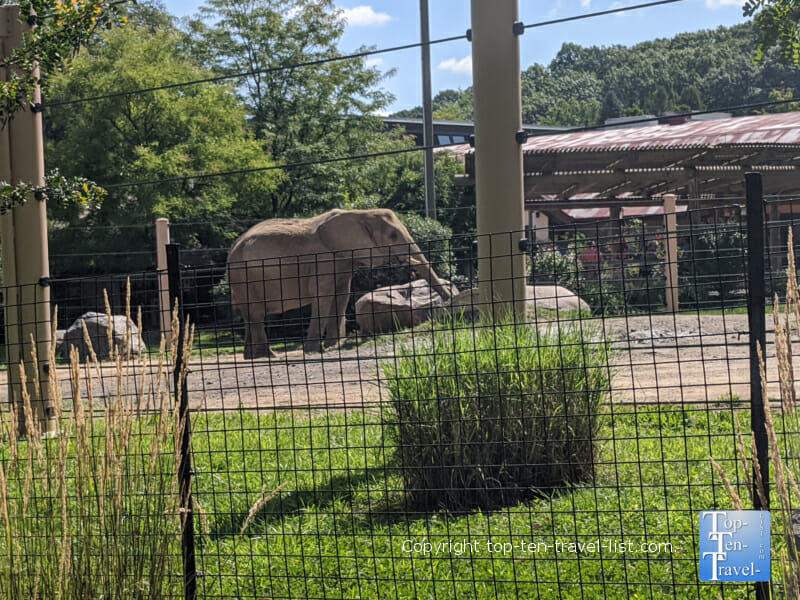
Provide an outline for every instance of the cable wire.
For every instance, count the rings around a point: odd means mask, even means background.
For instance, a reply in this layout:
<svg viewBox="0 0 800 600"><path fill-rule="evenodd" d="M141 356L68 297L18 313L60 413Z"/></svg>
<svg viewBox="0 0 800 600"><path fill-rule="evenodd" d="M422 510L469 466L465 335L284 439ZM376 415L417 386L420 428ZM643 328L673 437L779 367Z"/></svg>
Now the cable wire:
<svg viewBox="0 0 800 600"><path fill-rule="evenodd" d="M197 173L158 179L145 180L133 182L101 185L104 189L113 189L170 183L175 183L193 179L205 179L224 176L252 174L276 170L285 170L320 165L382 157L398 155L438 148L454 147L464 145L460 143L435 146L417 146L409 148L340 157L325 158L311 161L303 161L286 164L278 164L267 166L208 173Z"/></svg>
<svg viewBox="0 0 800 600"><path fill-rule="evenodd" d="M276 72L312 66L317 66L333 62L367 57L422 47L425 43L417 42L387 48L363 51L347 55L324 58L263 69L257 69L184 82L173 83L127 91L122 91L76 99L51 102L43 106L44 110L48 109L121 97L145 94L159 91L210 83L214 83L256 75L264 75ZM427 45L433 45L447 43L454 41L467 39L466 34L429 41Z"/></svg>
<svg viewBox="0 0 800 600"><path fill-rule="evenodd" d="M593 18L608 15L643 9L685 1L686 0L659 0L653 2L623 7L615 8L597 12L556 19L525 25L525 29L535 28Z"/></svg>
<svg viewBox="0 0 800 600"><path fill-rule="evenodd" d="M235 73L188 81L149 87L126 91L122 91L76 99L50 102L46 103L43 108L48 109L114 98L144 94L159 91L236 79L256 75L264 75L280 71L320 65L338 61L362 58L468 39L468 34L466 34L432 40L428 42L416 42L387 48L358 52L342 56L330 57L263 69L256 69ZM541 27L653 7L685 1L686 0L659 0L654 2L612 9L570 17L545 21L526 25L525 29ZM121 0L112 4L128 2L133 0Z"/></svg>
<svg viewBox="0 0 800 600"><path fill-rule="evenodd" d="M236 175L243 175L276 170L287 170L312 166L383 157L424 151L430 149L445 149L451 147L463 147L465 143L452 143L443 145L414 146L410 148L347 156L292 163L208 173L200 173L156 179L101 185L105 189L114 189L182 182L193 179L207 179L217 177ZM703 111L693 111L681 113L676 113L667 117L649 117L623 122L627 126L648 123L668 118L673 119L720 112L728 112L788 104L799 100L794 98L787 100L769 101ZM608 125L603 124L594 126L577 127L555 132L528 133L527 138L594 131L607 129Z"/></svg>

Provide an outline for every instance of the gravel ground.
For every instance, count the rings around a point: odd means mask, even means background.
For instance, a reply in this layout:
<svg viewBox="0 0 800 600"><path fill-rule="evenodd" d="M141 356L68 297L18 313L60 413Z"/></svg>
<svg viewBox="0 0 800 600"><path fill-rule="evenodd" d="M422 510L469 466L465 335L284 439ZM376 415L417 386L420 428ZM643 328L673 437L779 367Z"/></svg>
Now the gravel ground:
<svg viewBox="0 0 800 600"><path fill-rule="evenodd" d="M711 402L734 394L746 399L749 395L748 328L746 315L709 316L678 315L674 316L642 316L592 320L615 341L614 379L609 401L616 403L678 403ZM367 343L355 348L330 350L324 355L315 354L304 357L301 350L285 353L279 359L246 361L239 355L193 359L188 379L190 404L196 409L215 410L243 407L250 409L352 409L374 405L387 397L381 383L380 360L392 360L392 341L382 337L379 342ZM143 367L131 364L119 387L125 397L140 397L141 407L155 406L168 388L166 374L158 387L157 365L151 363ZM94 406L102 406L104 398L116 396L118 384L114 365L105 362L91 389ZM58 367L63 397L70 402L72 392L67 380L67 368ZM0 402L7 400L7 386L0 385ZM771 363L767 379L774 382L778 377ZM767 346L767 356L775 355L770 335ZM84 381L80 395L88 399L89 391ZM779 392L776 384L770 387L770 396ZM7 372L0 374L0 384L5 382Z"/></svg>

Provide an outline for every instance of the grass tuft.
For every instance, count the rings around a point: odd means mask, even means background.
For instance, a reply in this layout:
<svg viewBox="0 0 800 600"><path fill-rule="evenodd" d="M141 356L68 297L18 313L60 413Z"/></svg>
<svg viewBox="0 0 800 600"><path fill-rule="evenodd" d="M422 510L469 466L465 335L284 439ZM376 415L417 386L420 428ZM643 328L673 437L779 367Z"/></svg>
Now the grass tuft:
<svg viewBox="0 0 800 600"><path fill-rule="evenodd" d="M600 331L562 323L540 327L502 322L495 324L466 325L455 323L435 330L430 341L400 349L398 358L383 363L392 400L386 418L398 465L413 503L424 506L441 505L451 510L489 509L514 503L520 499L592 479L599 409L610 386L609 348Z"/></svg>

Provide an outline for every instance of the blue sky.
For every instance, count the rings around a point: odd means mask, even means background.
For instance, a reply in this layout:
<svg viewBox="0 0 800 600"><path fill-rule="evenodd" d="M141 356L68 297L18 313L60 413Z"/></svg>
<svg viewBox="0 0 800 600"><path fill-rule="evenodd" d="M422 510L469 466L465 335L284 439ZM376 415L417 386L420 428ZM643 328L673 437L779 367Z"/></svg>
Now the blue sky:
<svg viewBox="0 0 800 600"><path fill-rule="evenodd" d="M590 19L573 23L530 29L521 39L522 64L525 68L536 62L548 64L565 41L588 45L634 44L642 41L672 36L678 33L731 25L743 21L741 6L743 0L685 0L679 3ZM340 45L341 51L350 52L364 44L381 48L416 42L419 38L419 0L338 0L337 6L343 10L348 24ZM415 49L375 57L375 64L382 70L396 69L396 75L384 81L384 87L396 97L390 112L421 105L421 62L419 50ZM432 77L434 93L444 89L463 89L471 85L470 46L466 40L433 46L432 51ZM647 0L519 0L521 20L526 24L640 3ZM437 39L464 33L470 27L470 0L429 0L431 39ZM192 15L201 4L202 0L166 0L167 10L178 16Z"/></svg>

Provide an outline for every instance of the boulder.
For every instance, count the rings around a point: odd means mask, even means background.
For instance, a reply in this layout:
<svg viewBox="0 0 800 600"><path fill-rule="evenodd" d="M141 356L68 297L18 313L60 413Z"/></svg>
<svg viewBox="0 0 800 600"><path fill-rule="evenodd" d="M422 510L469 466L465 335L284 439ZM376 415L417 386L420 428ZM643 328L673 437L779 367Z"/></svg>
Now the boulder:
<svg viewBox="0 0 800 600"><path fill-rule="evenodd" d="M579 297L573 292L564 287L552 285L528 285L526 288L526 310L532 318L534 315L534 308L547 310L560 313L565 313L573 311L582 311L587 313L591 313L591 309L588 303Z"/></svg>
<svg viewBox="0 0 800 600"><path fill-rule="evenodd" d="M57 329L55 337L55 353L58 354L62 353L63 344L66 330L62 329Z"/></svg>
<svg viewBox="0 0 800 600"><path fill-rule="evenodd" d="M429 319L434 309L444 306L443 300L425 279L418 279L409 283L379 288L362 296L355 304L356 321L360 332L366 335L390 332L399 329L415 326Z"/></svg>
<svg viewBox="0 0 800 600"><path fill-rule="evenodd" d="M80 317L65 331L61 348L62 356L68 359L73 346L77 349L81 361L90 356L89 350L85 342L83 324L85 323L93 349L100 360L110 357L108 332L110 326L112 330L112 342L118 353L126 353L124 344L128 326L130 322L130 341L131 353L135 355L141 354L146 348L140 337L138 327L124 315L112 315L110 325L108 315L103 313L89 312Z"/></svg>
<svg viewBox="0 0 800 600"><path fill-rule="evenodd" d="M575 311L591 312L590 305L565 287L550 285L526 285L526 320L533 320L544 315L537 312L541 309L559 314L564 314ZM467 320L475 318L479 315L482 303L480 299L478 288L462 291L452 301L438 311L445 311Z"/></svg>

